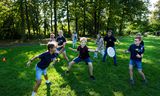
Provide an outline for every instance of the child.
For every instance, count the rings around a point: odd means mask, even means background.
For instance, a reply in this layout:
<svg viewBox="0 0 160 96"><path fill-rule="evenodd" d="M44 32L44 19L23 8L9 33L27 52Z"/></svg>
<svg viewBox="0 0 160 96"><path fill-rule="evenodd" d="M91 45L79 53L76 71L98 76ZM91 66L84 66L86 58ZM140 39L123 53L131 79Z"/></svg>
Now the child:
<svg viewBox="0 0 160 96"><path fill-rule="evenodd" d="M97 36L97 38L96 42L97 48L96 50L100 52L102 55L103 58L104 54L104 43L103 39L99 33ZM98 52L95 52L94 54L94 58L95 58L99 57L97 56Z"/></svg>
<svg viewBox="0 0 160 96"><path fill-rule="evenodd" d="M75 31L72 35L72 42L73 46L71 47L75 48L76 47L77 37L77 33Z"/></svg>
<svg viewBox="0 0 160 96"><path fill-rule="evenodd" d="M131 84L134 84L133 73L133 67L135 63L136 65L139 73L142 77L145 84L147 81L144 74L142 70L142 59L144 51L144 46L143 49L141 44L140 46L141 41L141 37L136 37L135 40L135 44L132 44L126 52L128 53L129 51L131 55L130 56L129 68L130 80Z"/></svg>
<svg viewBox="0 0 160 96"><path fill-rule="evenodd" d="M39 87L41 83L41 76L43 72L44 76L44 77L46 81L47 86L48 85L52 84L51 83L48 79L47 72L47 68L51 62L55 60L58 55L62 50L60 52L56 51L57 45L57 44L54 40L53 42L49 42L47 46L48 47L48 51L43 53L38 56L35 57L31 59L27 62L27 66L30 66L30 63L34 60L38 58L40 59L40 62L37 63L36 68L36 83L33 90L32 95L32 96L36 96L34 95L36 94Z"/></svg>
<svg viewBox="0 0 160 96"><path fill-rule="evenodd" d="M80 40L81 44L82 45L78 46L77 50L70 48L72 51L78 52L79 50L79 56L74 59L72 59L74 60L70 62L68 66L68 71L65 73L69 73L70 70L73 64L78 63L81 61L86 61L84 62L88 63L89 72L90 74L90 78L93 80L95 80L95 77L93 75L93 68L92 61L90 59L89 52L95 52L95 50L89 49L88 48L86 45L87 41L88 40L84 37L83 36Z"/></svg>
<svg viewBox="0 0 160 96"><path fill-rule="evenodd" d="M143 48L144 46L144 40L143 42L141 33L137 33L136 36L136 37L140 37L141 38L141 42L140 44Z"/></svg>
<svg viewBox="0 0 160 96"><path fill-rule="evenodd" d="M62 53L65 59L69 62L69 60L66 54L65 48L66 42L66 40L64 36L63 35L63 31L61 29L58 34L59 35L56 39L57 43L58 41L58 46L57 50L59 50L63 49L63 52Z"/></svg>
<svg viewBox="0 0 160 96"><path fill-rule="evenodd" d="M116 39L112 34L112 30L109 30L107 34L108 35L104 37L104 41L106 41L107 42L105 52L103 57L103 61L104 63L107 55L107 51L108 47L112 47L115 51L115 45ZM114 61L114 65L117 66L116 59L116 53L114 57L113 56Z"/></svg>
<svg viewBox="0 0 160 96"><path fill-rule="evenodd" d="M53 41L55 41L55 36L52 32L50 35L50 42Z"/></svg>

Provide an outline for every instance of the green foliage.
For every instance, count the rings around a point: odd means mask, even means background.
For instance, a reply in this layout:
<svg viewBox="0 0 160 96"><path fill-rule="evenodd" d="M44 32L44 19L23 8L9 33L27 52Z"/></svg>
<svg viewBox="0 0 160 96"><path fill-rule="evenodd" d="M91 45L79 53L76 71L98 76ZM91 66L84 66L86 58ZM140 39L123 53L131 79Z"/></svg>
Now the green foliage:
<svg viewBox="0 0 160 96"><path fill-rule="evenodd" d="M68 75L64 75L66 68L67 63L60 54L60 61L55 64L53 68L52 64L48 69L49 80L51 80L52 84L50 87L46 87L44 78L42 76L42 83L39 89L38 94L40 96L98 96L150 96L154 95L155 96L159 96L160 92L160 82L159 84L160 76L159 78L160 71L160 67L159 63L160 61L159 56L160 38L156 37L144 37L145 49L146 49L143 60L143 70L148 80L148 84L143 86L142 79L135 68L134 72L134 76L137 83L132 87L129 83L128 65L129 61L129 54L124 54L123 51L126 50L133 41L133 37L122 37L118 40L120 40L120 44L116 44L117 58L118 66L113 66L113 59L108 57L105 63L102 62L102 58L100 54L98 59L93 59L93 53L90 53L91 59L93 60L94 74L96 78L96 81L91 81L89 78L87 65L83 62L73 65L71 73ZM35 82L35 66L38 60L34 61L29 68L25 67L26 62L31 58L47 50L46 46L37 44L32 46L14 46L0 49L0 58L5 57L7 62L0 61L0 71L1 69L0 75L1 79L0 80L0 92L1 96L27 96L31 95L32 89ZM70 61L78 55L67 48L72 46L70 40L66 48L67 54L70 60ZM89 48L95 48L94 40L88 41Z"/></svg>

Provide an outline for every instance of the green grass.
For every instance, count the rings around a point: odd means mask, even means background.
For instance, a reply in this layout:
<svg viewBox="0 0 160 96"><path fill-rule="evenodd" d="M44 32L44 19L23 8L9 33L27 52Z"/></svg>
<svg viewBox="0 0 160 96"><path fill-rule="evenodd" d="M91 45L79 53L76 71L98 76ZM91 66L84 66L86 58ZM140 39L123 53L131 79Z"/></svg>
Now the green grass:
<svg viewBox="0 0 160 96"><path fill-rule="evenodd" d="M160 58L159 60L160 54L160 38L156 37L144 37L145 47L145 52L143 60L143 70L148 80L148 84L146 85L142 84L141 80L142 80L136 69L134 71L134 75L136 82L135 86L131 86L128 81L129 79L128 68L129 58L129 54L123 54L123 50L127 49L133 41L133 37L124 37L120 39L121 43L116 45L117 57L118 66L117 67L113 65L113 59L108 57L107 58L107 62L103 63L101 62L102 60L101 56L96 60L92 58L94 53L90 53L91 58L93 61L94 70L94 74L96 78L96 81L90 81L88 73L88 68L86 64L82 62L73 66L70 74L66 76L62 75L66 69L67 62L60 55L60 62L56 63L55 67L50 66L48 69L48 73L49 79L52 83L51 87L46 87L44 78L42 76L42 83L38 91L38 96L159 96L160 92ZM0 58L6 57L7 61L5 62L0 61L0 96L30 96L35 82L35 66L38 60L34 61L29 68L25 67L26 62L31 58L36 55L40 54L46 50L46 45L33 45L31 46L22 46L2 48L0 50ZM78 54L67 49L68 56L71 61ZM90 40L88 44L90 48L95 48L94 40ZM67 47L71 46L71 41L67 46Z"/></svg>

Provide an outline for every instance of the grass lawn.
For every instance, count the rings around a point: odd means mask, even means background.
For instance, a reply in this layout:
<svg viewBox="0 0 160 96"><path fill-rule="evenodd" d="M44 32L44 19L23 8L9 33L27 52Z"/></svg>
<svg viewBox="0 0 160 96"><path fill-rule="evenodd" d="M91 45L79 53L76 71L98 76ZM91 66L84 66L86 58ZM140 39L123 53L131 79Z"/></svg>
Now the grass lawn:
<svg viewBox="0 0 160 96"><path fill-rule="evenodd" d="M93 60L94 72L96 79L95 81L90 81L88 73L88 66L82 62L73 66L70 75L63 75L66 69L67 62L63 59L60 54L60 60L56 65L48 67L48 75L49 79L52 83L51 87L45 85L45 81L43 77L42 83L38 91L38 96L160 96L160 56L160 37L144 37L145 48L145 52L143 60L143 70L148 80L148 84L144 85L141 80L142 79L135 68L134 72L135 82L136 83L133 87L129 83L128 65L129 61L129 54L123 54L123 50L127 49L133 41L133 37L124 37L120 39L121 43L116 45L117 56L117 60L118 66L113 66L113 59L108 57L105 63L102 62L102 58L99 54L99 59L93 59L93 53L90 53L91 59ZM35 66L38 61L39 60L33 61L30 67L25 67L26 62L31 58L43 52L47 49L45 45L37 45L12 47L0 48L0 59L1 57L0 66L0 96L30 96L35 82ZM67 53L70 60L77 56L78 54L68 49L69 45L71 48L71 42L69 42L67 46ZM88 42L89 48L96 48L93 40ZM6 57L6 62L2 62L2 57Z"/></svg>

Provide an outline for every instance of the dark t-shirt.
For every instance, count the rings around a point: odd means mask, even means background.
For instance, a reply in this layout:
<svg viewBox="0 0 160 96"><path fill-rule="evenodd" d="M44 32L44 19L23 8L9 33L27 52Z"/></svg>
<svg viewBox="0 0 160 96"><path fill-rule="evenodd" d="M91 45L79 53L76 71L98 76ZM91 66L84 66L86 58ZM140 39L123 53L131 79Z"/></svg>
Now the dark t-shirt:
<svg viewBox="0 0 160 96"><path fill-rule="evenodd" d="M89 53L88 48L89 47L85 46L83 48L80 46L78 46L77 51L79 51L79 58L84 59L88 58L89 56L90 58Z"/></svg>
<svg viewBox="0 0 160 96"><path fill-rule="evenodd" d="M140 55L144 53L144 47L141 45L137 46L134 44L130 45L130 46L128 50L131 54L130 57L130 59L135 60L141 61L143 59L141 58L137 58L136 55L139 54Z"/></svg>
<svg viewBox="0 0 160 96"><path fill-rule="evenodd" d="M41 58L40 62L38 62L37 66L42 69L44 69L48 67L51 62L55 59L56 59L56 58L58 55L58 53L50 54L50 52L48 51L46 52L45 52L40 55L39 56L40 60Z"/></svg>
<svg viewBox="0 0 160 96"><path fill-rule="evenodd" d="M59 35L56 39L56 40L58 43L58 45L63 45L64 42L66 42L66 40L64 36L60 37Z"/></svg>
<svg viewBox="0 0 160 96"><path fill-rule="evenodd" d="M144 45L143 39L140 44L141 46L145 46Z"/></svg>
<svg viewBox="0 0 160 96"><path fill-rule="evenodd" d="M108 35L104 37L104 41L106 41L107 42L106 47L114 47L115 44L113 43L116 42L116 38L113 36L108 37Z"/></svg>

